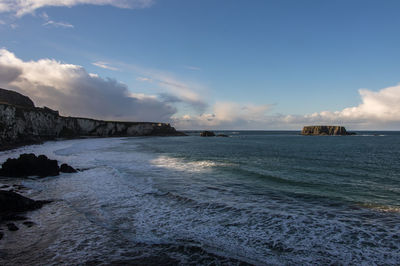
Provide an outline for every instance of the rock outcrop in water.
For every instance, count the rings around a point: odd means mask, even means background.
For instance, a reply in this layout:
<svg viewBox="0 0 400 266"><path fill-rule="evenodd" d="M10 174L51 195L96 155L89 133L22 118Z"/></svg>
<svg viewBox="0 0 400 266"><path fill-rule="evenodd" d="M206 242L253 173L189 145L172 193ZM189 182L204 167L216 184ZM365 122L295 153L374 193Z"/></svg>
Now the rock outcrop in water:
<svg viewBox="0 0 400 266"><path fill-rule="evenodd" d="M61 172L72 173L78 172L73 168L67 164L63 164L59 168L57 160L48 159L45 155L41 155L37 156L34 154L21 154L18 159L9 158L2 164L2 168L0 170L0 176L12 177L16 177L39 176L39 177L56 176Z"/></svg>
<svg viewBox="0 0 400 266"><path fill-rule="evenodd" d="M354 135L354 133L347 132L344 126L304 126L302 131L301 134L304 135Z"/></svg>
<svg viewBox="0 0 400 266"><path fill-rule="evenodd" d="M167 123L137 122L118 122L97 120L85 118L69 117L60 116L58 112L45 107L41 108L34 107L33 103L29 98L18 93L6 90L0 89L0 149L5 149L21 145L39 143L42 141L58 138L73 138L90 136L93 137L111 137L134 136L182 136L186 134L177 131Z"/></svg>
<svg viewBox="0 0 400 266"><path fill-rule="evenodd" d="M204 131L200 133L200 136L205 137L211 137L215 136L215 133L211 131Z"/></svg>
<svg viewBox="0 0 400 266"><path fill-rule="evenodd" d="M15 221L24 220L28 219L26 217L19 215L24 212L35 210L41 208L45 204L49 203L52 201L42 200L34 200L30 199L12 191L0 190L0 224L4 222L11 221ZM7 223L6 225L9 231L17 231L19 228L13 223ZM30 221L26 221L22 223L29 228L36 223ZM0 230L0 241L2 238L3 234Z"/></svg>

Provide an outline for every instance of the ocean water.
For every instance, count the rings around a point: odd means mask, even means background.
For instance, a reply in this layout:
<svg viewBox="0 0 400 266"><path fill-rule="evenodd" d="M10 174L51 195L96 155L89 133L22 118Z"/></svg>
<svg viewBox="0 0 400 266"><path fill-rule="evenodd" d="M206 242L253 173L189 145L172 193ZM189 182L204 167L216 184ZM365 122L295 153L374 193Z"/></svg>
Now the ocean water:
<svg viewBox="0 0 400 266"><path fill-rule="evenodd" d="M265 265L333 264L346 265L400 265L400 132L360 132L355 136L299 136L298 132L226 131L230 138L202 138L194 131L187 137L157 137L69 140L30 146L0 153L0 162L24 152L43 154L84 170L76 174L68 174L40 179L0 180L2 184L22 184L28 188L23 194L36 199L54 199L53 203L26 215L37 224L29 229L16 221L21 230L14 232L4 230L5 236L0 242L0 265L32 264L53 265L136 264L151 265L171 264L234 265L244 264Z"/></svg>

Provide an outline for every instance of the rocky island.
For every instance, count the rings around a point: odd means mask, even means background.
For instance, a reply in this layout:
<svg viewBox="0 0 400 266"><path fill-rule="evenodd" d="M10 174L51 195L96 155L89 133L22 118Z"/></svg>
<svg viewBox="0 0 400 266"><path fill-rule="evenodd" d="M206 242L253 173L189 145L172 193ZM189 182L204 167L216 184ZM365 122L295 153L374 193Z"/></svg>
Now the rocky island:
<svg viewBox="0 0 400 266"><path fill-rule="evenodd" d="M344 126L304 126L301 133L303 135L353 135L356 133L347 132Z"/></svg>
<svg viewBox="0 0 400 266"><path fill-rule="evenodd" d="M176 131L174 127L167 123L143 122L128 122L106 121L84 118L60 116L58 111L52 110L46 107L40 108L35 106L32 100L26 96L10 90L0 89L0 150L11 148L17 146L28 144L39 143L42 141L60 138L95 137L113 137L136 136L182 136L186 134Z"/></svg>

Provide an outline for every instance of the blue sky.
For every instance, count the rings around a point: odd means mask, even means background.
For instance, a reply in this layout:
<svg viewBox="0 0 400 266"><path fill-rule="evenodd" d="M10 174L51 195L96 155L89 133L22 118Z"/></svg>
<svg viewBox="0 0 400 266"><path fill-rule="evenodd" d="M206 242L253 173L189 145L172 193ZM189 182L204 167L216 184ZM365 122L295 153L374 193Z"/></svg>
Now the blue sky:
<svg viewBox="0 0 400 266"><path fill-rule="evenodd" d="M0 86L28 94L40 105L46 105L59 110L65 115L85 115L97 118L128 120L160 120L171 122L179 128L274 129L296 129L303 124L318 123L332 123L343 124L355 129L379 128L400 130L400 48L400 2L355 0L338 1L306 0L281 1L163 0L74 0L66 1L44 0L40 6L32 0L9 1L0 0L0 45L3 49L3 73L7 67L21 68L21 75L12 80L0 71ZM48 60L50 75L56 75L71 79L71 69L66 69L66 65L79 67L80 76L63 84L64 79L55 85L43 77L38 81L32 78L39 70L39 60ZM86 107L82 99L74 99L79 93L92 95L85 100L95 99L101 106L103 101L116 99L104 113L93 107ZM148 115L140 116L135 108L117 108L123 103L127 105L138 103L141 108L148 108ZM79 106L72 106L65 101L82 101ZM84 93L80 91L81 82L89 86ZM15 59L11 64L7 53L12 53ZM127 95L133 99L122 99ZM153 108L158 103L160 108Z"/></svg>

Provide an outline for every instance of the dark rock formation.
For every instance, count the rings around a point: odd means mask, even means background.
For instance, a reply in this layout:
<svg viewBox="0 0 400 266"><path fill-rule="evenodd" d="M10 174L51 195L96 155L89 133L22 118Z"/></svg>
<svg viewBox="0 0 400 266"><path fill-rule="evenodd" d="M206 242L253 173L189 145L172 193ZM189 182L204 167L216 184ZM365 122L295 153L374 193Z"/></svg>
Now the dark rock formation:
<svg viewBox="0 0 400 266"><path fill-rule="evenodd" d="M35 107L33 101L28 97L14 91L7 90L3 89L0 88L0 103L4 103L17 106L29 108L33 108Z"/></svg>
<svg viewBox="0 0 400 266"><path fill-rule="evenodd" d="M62 164L60 167L60 172L67 173L75 173L78 171L76 170L72 167L67 164Z"/></svg>
<svg viewBox="0 0 400 266"><path fill-rule="evenodd" d="M301 134L304 135L352 135L355 133L350 133L346 131L345 127L341 126L305 126L302 131Z"/></svg>
<svg viewBox="0 0 400 266"><path fill-rule="evenodd" d="M224 134L219 134L215 136L219 137L230 137L228 135Z"/></svg>
<svg viewBox="0 0 400 266"><path fill-rule="evenodd" d="M205 137L211 137L215 136L215 133L211 131L204 131L200 133L200 136Z"/></svg>
<svg viewBox="0 0 400 266"><path fill-rule="evenodd" d="M25 197L21 195L14 192L8 191L4 191L0 190L0 213L1 217L8 213L22 212L26 211L33 210L40 208L46 203L49 203L49 201L36 201Z"/></svg>
<svg viewBox="0 0 400 266"><path fill-rule="evenodd" d="M48 159L45 155L39 155L38 157L34 154L21 154L18 159L13 159L9 158L6 162L4 162L0 171L0 176L15 177L37 176L42 177L59 175L59 169L57 160L52 160Z"/></svg>
<svg viewBox="0 0 400 266"><path fill-rule="evenodd" d="M15 92L3 90L7 95L7 92L17 95L18 101L10 100L12 97L3 97L9 99L6 101L0 101L0 149L6 149L22 145L37 143L50 139L61 138L74 138L90 136L93 137L111 137L134 136L184 136L185 134L177 131L167 123L139 122L117 122L97 120L85 118L67 117L60 116L58 112L50 109L46 107L42 108L36 108L28 97L22 95ZM20 99L28 99L24 102Z"/></svg>
<svg viewBox="0 0 400 266"><path fill-rule="evenodd" d="M6 160L3 164L0 170L0 176L12 177L16 177L39 176L39 177L56 176L61 172L68 173L76 173L77 171L72 167L67 164L63 164L59 168L57 160L52 160L43 155L36 156L35 154L21 154L18 159L14 159L10 158ZM13 188L20 190L25 189L25 187L21 185L13 185Z"/></svg>
<svg viewBox="0 0 400 266"><path fill-rule="evenodd" d="M6 225L10 232L11 231L16 231L20 229L13 223L7 223Z"/></svg>

